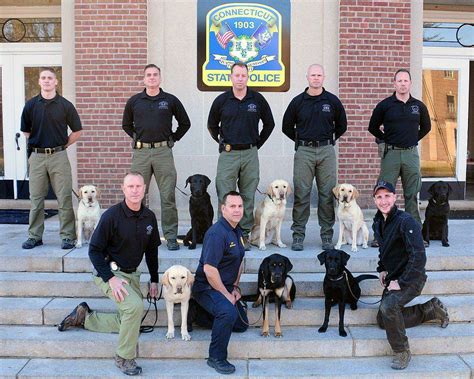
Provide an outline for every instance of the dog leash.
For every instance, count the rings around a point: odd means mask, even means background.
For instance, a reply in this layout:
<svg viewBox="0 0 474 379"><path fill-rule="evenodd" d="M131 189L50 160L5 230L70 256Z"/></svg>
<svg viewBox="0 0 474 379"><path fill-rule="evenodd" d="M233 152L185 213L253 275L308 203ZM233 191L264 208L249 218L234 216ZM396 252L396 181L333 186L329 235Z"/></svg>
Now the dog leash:
<svg viewBox="0 0 474 379"><path fill-rule="evenodd" d="M162 291L163 287L162 285L160 289L160 293L157 300L157 298L153 297L153 299L148 291L147 298L147 302L149 303L148 308L141 320L140 333L149 333L153 332L157 322L158 318L157 301L161 299L162 297ZM154 322L152 326L146 326L142 325L147 315L150 310L152 304L154 305L155 313L155 318Z"/></svg>
<svg viewBox="0 0 474 379"><path fill-rule="evenodd" d="M187 194L177 186L175 186L176 189L184 195L188 197L191 195Z"/></svg>
<svg viewBox="0 0 474 379"><path fill-rule="evenodd" d="M254 323L250 323L246 321L243 319L241 314L239 311L237 312L241 321L247 326L253 326L257 324L261 319L263 316L265 300L266 296L264 295L262 295L263 299L262 304L262 310L259 317ZM248 306L246 301L240 300L243 304L243 307L247 310L248 310ZM234 287L241 295L241 291L240 287L235 285ZM265 294L266 287L265 283L264 286L264 292Z"/></svg>
<svg viewBox="0 0 474 379"><path fill-rule="evenodd" d="M347 285L348 288L350 293L353 297L354 299L358 299L357 298L353 293L351 290L351 287L350 287L346 271L345 272L344 270L343 275L345 278ZM370 303L362 301L359 297L358 301L364 304L370 305L374 305L380 303L382 299L381 299L374 303Z"/></svg>

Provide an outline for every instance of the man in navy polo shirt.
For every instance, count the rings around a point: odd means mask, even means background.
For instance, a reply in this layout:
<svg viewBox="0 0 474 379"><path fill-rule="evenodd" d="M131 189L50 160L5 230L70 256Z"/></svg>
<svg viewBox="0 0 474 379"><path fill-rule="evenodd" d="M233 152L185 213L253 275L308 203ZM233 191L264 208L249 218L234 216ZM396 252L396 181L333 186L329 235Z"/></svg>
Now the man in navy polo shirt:
<svg viewBox="0 0 474 379"><path fill-rule="evenodd" d="M201 256L195 276L195 282L192 290L194 298L198 304L208 312L213 319L211 339L207 364L221 374L230 374L235 371L235 367L227 361L227 348L232 332L244 332L248 326L248 320L245 312L239 300L241 296L238 286L243 268L243 260L245 253L242 231L238 225L243 215L243 200L238 192L232 191L224 195L221 207L222 217L206 232Z"/></svg>

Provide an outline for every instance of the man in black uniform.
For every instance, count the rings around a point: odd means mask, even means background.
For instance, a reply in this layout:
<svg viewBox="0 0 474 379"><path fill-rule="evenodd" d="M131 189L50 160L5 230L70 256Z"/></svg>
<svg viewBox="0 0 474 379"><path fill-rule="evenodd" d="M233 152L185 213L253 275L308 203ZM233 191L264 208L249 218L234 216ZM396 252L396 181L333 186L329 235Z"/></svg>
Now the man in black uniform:
<svg viewBox="0 0 474 379"><path fill-rule="evenodd" d="M333 228L335 221L334 203L332 191L337 182L337 163L334 145L336 140L343 135L347 128L346 114L343 106L338 98L323 87L324 77L324 70L322 66L317 64L311 64L307 72L308 87L291 101L284 115L282 129L283 133L295 142L294 171L294 191L293 224L291 228L293 232L292 250L298 251L303 250L303 243L305 236L306 224L310 215L310 197L314 179L316 179L318 194L318 219L323 250L332 248Z"/></svg>
<svg viewBox="0 0 474 379"><path fill-rule="evenodd" d="M427 108L421 101L410 96L411 78L409 71L405 69L400 69L395 73L394 80L395 93L377 104L370 119L368 131L384 143L384 153L382 158L379 179L392 183L396 185L399 175L401 178L405 203L405 210L413 216L421 226L421 220L418 207L417 196L421 188L421 180L420 161L417 148L418 143L431 129L430 117Z"/></svg>
<svg viewBox="0 0 474 379"><path fill-rule="evenodd" d="M44 201L48 193L50 182L58 201L58 206L60 226L61 249L70 249L74 247L76 237L75 224L75 218L72 203L72 179L71 168L66 151L67 147L75 143L81 135L82 128L80 118L73 104L58 94L56 90L58 82L54 68L41 68L39 78L40 94L29 100L25 105L21 119L21 130L25 135L29 152L29 185L31 205L29 220L28 238L22 245L22 249L30 249L43 244L42 237L44 230ZM68 137L68 125L72 132Z"/></svg>
<svg viewBox="0 0 474 379"><path fill-rule="evenodd" d="M448 327L449 319L447 310L441 301L435 297L423 304L417 304L406 308L405 305L421 294L427 278L425 272L426 256L420 226L409 213L398 210L395 204L396 196L394 187L391 183L384 181L379 181L374 188L373 195L378 211L374 218L373 228L375 237L379 244L379 260L377 269L381 285L385 287L377 316L377 321L380 327L386 330L387 338L390 345L395 354L391 368L400 370L407 367L411 358L408 341L406 335L405 328L413 327L430 320L439 320L442 328Z"/></svg>
<svg viewBox="0 0 474 379"><path fill-rule="evenodd" d="M91 311L88 305L84 302L78 305L61 323L58 327L59 331L63 331L71 327L82 327L88 330L100 332L119 333L119 341L115 357L115 364L124 373L128 375L140 375L143 369L136 364L135 360L143 308L142 294L140 290L140 273L137 268L145 255L147 265L150 273L151 281L149 292L151 297L157 297L158 269L158 246L161 244L155 214L141 203L145 194L145 186L143 177L138 173L131 173L125 176L122 189L125 196L125 200L108 209L102 216L90 242L89 256L97 273L94 277L94 282L103 292L107 296L114 301L118 309L118 313L102 313Z"/></svg>
<svg viewBox="0 0 474 379"><path fill-rule="evenodd" d="M221 207L222 217L206 232L201 256L195 276L195 280L192 291L194 299L209 314L196 316L196 321L199 325L212 328L212 333L207 364L221 374L230 374L235 371L235 367L227 361L227 348L232 332L244 332L248 326L247 316L239 300L241 296L238 287L243 267L243 260L245 253L242 231L238 225L243 215L243 201L239 193L232 191L224 196Z"/></svg>
<svg viewBox="0 0 474 379"><path fill-rule="evenodd" d="M236 189L237 183L244 203L244 212L240 225L243 231L246 250L250 250L248 236L253 225L254 197L259 181L259 163L257 150L263 145L270 135L275 125L271 110L265 98L257 92L251 90L247 87L248 77L248 67L242 63L236 63L232 66L230 78L232 83L232 88L217 97L212 104L208 119L208 129L213 139L219 143L219 154L216 179L216 187L219 203L223 204L223 198L225 194ZM260 135L258 125L262 119L263 125Z"/></svg>
<svg viewBox="0 0 474 379"><path fill-rule="evenodd" d="M147 190L153 173L160 193L161 207L161 222L164 236L167 241L168 250L178 250L179 246L176 239L178 230L178 216L175 199L175 190L177 177L172 150L175 141L179 141L190 128L190 120L181 102L173 95L165 92L160 88L161 80L161 71L155 64L148 64L144 70L144 78L145 90L131 97L127 102L124 112L122 125L123 129L133 140L133 157L131 170L141 173L144 177ZM175 132L172 131L172 123L173 115L178 122L178 126Z"/></svg>

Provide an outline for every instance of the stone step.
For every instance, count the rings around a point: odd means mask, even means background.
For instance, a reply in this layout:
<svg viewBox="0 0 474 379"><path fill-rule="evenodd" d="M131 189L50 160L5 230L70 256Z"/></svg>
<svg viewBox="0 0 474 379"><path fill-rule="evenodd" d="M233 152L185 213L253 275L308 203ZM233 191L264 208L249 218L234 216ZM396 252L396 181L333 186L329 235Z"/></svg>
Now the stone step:
<svg viewBox="0 0 474 379"><path fill-rule="evenodd" d="M46 246L42 246L31 250L24 250L19 253L17 249L6 250L0 253L2 261L2 270L10 272L91 272L91 263L88 256L88 246L68 251ZM278 253L289 257L294 267L292 271L296 273L324 272L324 267L320 265L316 255L321 251L315 247L301 252L292 251L288 248L282 249L270 245L266 251L261 251L254 247L251 251L246 253L244 272L249 273L256 273L263 259L270 254ZM427 250L428 259L426 267L427 271L474 270L474 249L459 248L455 249L451 247L447 248L435 245L436 241ZM194 272L198 264L202 246L200 244L196 250L189 250L183 247L178 251L169 252L163 247L159 252L159 262L160 272L164 272L169 267L176 264L184 265ZM362 249L355 253L351 252L347 245L342 248L352 256L347 265L349 269L354 272L375 271L378 260L378 250L374 248ZM144 260L140 266L141 272L149 272Z"/></svg>
<svg viewBox="0 0 474 379"><path fill-rule="evenodd" d="M0 298L0 325L57 325L82 300L73 298ZM292 309L282 308L281 320L283 325L292 326L319 326L324 318L324 298L297 298ZM474 320L474 295L451 295L439 297L449 310L450 322L470 322ZM378 304L370 305L359 302L358 311L352 311L347 307L345 314L345 325L368 325L376 323L376 316L378 309ZM86 299L88 304L93 310L105 312L115 312L115 305L109 299L101 298ZM248 315L250 324L262 325L261 317L262 307L252 308L249 302ZM167 326L167 319L164 300L159 300L157 304L158 310L158 317L157 326ZM330 325L337 325L339 314L337 307L331 309ZM145 320L145 325L152 325L155 319L155 313L152 305ZM179 303L174 308L174 316L175 326L179 327L181 321ZM364 297L360 300L369 303L375 303L380 297ZM417 298L413 303L423 303L432 297L424 295ZM273 305L270 307L270 323L274 325L274 316ZM145 300L145 311L149 305Z"/></svg>
<svg viewBox="0 0 474 379"><path fill-rule="evenodd" d="M396 372L390 368L391 357L298 359L263 359L231 360L237 370L231 377L242 378L264 377L268 378L283 377L317 377L323 379L328 378L354 378L377 379L381 377L385 379L399 378L416 379L437 379L441 378L462 379L469 379L474 368L474 355L469 353L464 355L422 355L414 357L410 363L409 367L402 372ZM9 378L58 377L77 378L116 378L120 373L111 359L0 359L0 378ZM144 369L141 377L160 378L219 377L217 373L206 365L205 359L138 359L137 363Z"/></svg>
<svg viewBox="0 0 474 379"><path fill-rule="evenodd" d="M0 272L0 297L75 297L79 298L90 297L101 297L102 293L92 281L91 274L81 273L56 273ZM474 273L470 271L457 271L437 272L427 272L428 280L423 291L424 294L468 294L473 293L474 285ZM308 296L322 296L322 285L324 274L320 273L296 273L291 275L295 281L297 289L297 296L303 297ZM240 286L244 295L257 294L257 274L242 274ZM377 280L366 280L360 283L363 296L377 296L381 294L382 288ZM143 274L142 279L141 290L146 296L149 274Z"/></svg>
<svg viewBox="0 0 474 379"><path fill-rule="evenodd" d="M391 355L391 349L386 339L385 331L373 326L350 326L346 328L348 337L340 337L336 327L329 328L326 333L318 333L316 327L283 327L283 338L276 338L272 335L266 338L260 336L260 328L251 328L245 333L234 333L229 344L229 359L247 359L251 358L268 359L299 358L334 358L367 357ZM112 358L117 342L117 334L95 333L80 329L72 329L65 332L58 332L57 328L49 326L0 326L1 357L58 358ZM417 355L446 354L474 354L474 326L469 323L452 323L445 330L436 325L426 324L407 330L412 353ZM140 358L203 358L207 357L210 338L210 330L196 329L192 332L192 341L182 341L178 334L176 339L168 341L165 337L166 328L156 328L153 333L141 335L138 348Z"/></svg>

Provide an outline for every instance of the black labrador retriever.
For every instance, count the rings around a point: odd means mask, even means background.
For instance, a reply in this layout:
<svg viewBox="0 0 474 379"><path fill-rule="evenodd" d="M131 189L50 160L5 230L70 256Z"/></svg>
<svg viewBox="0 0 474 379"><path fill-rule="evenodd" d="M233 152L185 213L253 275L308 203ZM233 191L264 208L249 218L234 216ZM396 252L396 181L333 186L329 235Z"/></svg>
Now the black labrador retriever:
<svg viewBox="0 0 474 379"><path fill-rule="evenodd" d="M212 226L214 213L210 197L207 191L207 188L212 181L207 176L199 174L196 174L187 178L185 188L189 184L190 186L191 194L189 202L189 210L191 218L191 228L186 235L183 242L190 249L195 249L197 243L203 243L204 236L208 229Z"/></svg>
<svg viewBox="0 0 474 379"><path fill-rule="evenodd" d="M343 337L348 336L344 329L344 322L345 304L349 303L352 310L357 310L357 303L360 297L361 293L359 282L366 279L378 279L377 275L371 275L367 274L354 277L350 271L345 267L351 256L342 250L332 249L324 251L317 256L321 265L325 264L326 272L323 284L323 288L325 299L325 316L323 324L318 330L319 333L325 333L328 326L331 307L337 303L339 307L339 335Z"/></svg>
<svg viewBox="0 0 474 379"><path fill-rule="evenodd" d="M425 213L425 219L422 230L423 239L429 244L431 240L441 240L442 246L449 247L448 238L448 221L450 209L449 200L449 195L451 191L451 188L449 184L443 181L439 181L431 185L427 192L431 195Z"/></svg>
<svg viewBox="0 0 474 379"><path fill-rule="evenodd" d="M265 337L269 336L269 319L268 315L269 309L269 302L275 302L275 337L282 337L281 324L280 325L281 308L282 300L288 309L292 308L292 302L295 300L296 288L294 281L288 274L290 270L294 267L288 258L279 254L272 254L264 259L259 267L258 276L258 287L257 300L251 305L255 308L262 305L263 319L263 325L261 335Z"/></svg>

